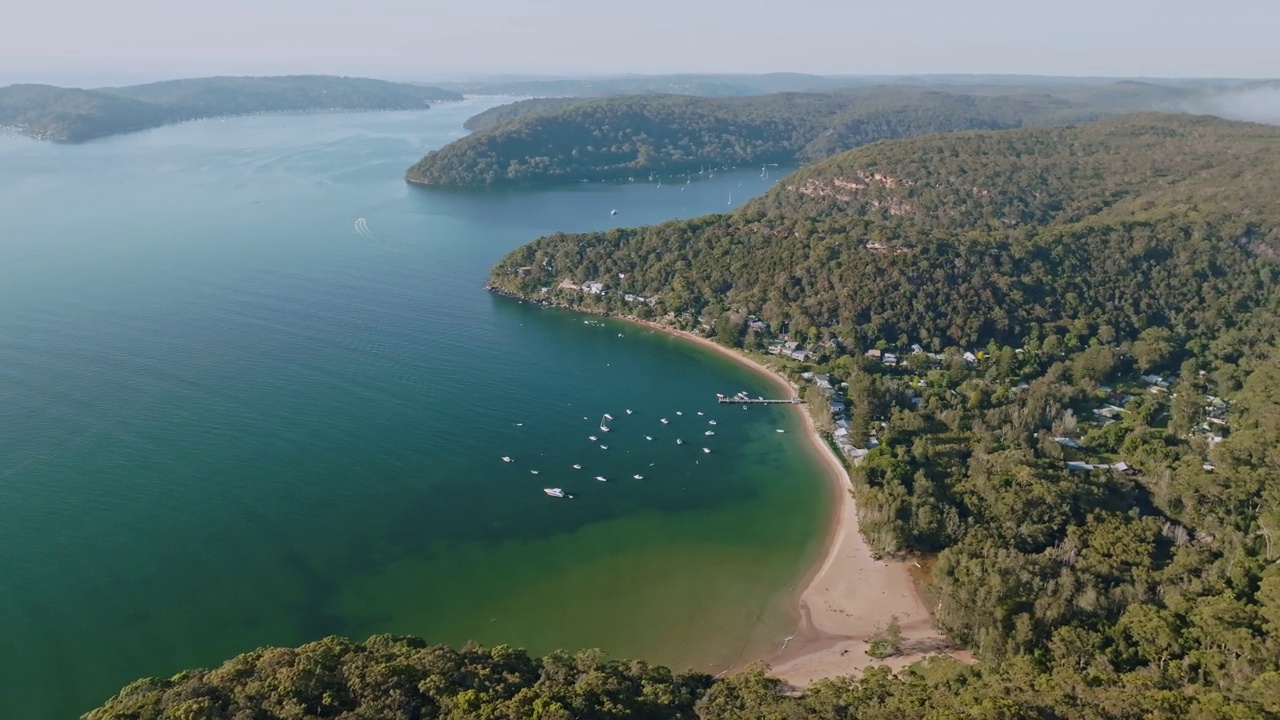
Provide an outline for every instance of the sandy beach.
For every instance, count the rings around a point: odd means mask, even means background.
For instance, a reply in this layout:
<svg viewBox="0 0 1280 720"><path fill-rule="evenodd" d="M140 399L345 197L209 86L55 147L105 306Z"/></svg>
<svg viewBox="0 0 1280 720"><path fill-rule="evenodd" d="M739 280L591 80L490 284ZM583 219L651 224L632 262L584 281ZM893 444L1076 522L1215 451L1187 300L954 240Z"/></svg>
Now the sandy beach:
<svg viewBox="0 0 1280 720"><path fill-rule="evenodd" d="M798 598L798 626L782 650L763 659L773 668L773 674L800 688L817 679L852 675L871 665L888 665L896 669L928 656L946 651L949 642L937 629L910 575L908 562L875 559L859 531L856 505L851 492L851 480L843 464L819 434L804 409L796 406L795 411L804 415L807 438L826 466L831 483L834 518L821 561L808 577ZM651 322L631 321L687 340L758 372L788 397L797 391L783 376L754 359L702 337ZM891 617L898 617L904 641L903 654L879 661L866 654L869 637L889 623Z"/></svg>

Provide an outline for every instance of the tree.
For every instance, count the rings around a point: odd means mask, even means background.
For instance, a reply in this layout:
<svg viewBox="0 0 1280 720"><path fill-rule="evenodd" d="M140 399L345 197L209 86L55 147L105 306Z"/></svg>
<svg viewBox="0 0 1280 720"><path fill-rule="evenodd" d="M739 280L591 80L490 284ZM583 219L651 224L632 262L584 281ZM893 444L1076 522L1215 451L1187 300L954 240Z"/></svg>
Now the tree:
<svg viewBox="0 0 1280 720"><path fill-rule="evenodd" d="M872 657L879 659L883 659L897 655L901 653L903 640L899 619L897 615L891 615L889 620L883 628L878 627L868 639L868 646L866 653Z"/></svg>

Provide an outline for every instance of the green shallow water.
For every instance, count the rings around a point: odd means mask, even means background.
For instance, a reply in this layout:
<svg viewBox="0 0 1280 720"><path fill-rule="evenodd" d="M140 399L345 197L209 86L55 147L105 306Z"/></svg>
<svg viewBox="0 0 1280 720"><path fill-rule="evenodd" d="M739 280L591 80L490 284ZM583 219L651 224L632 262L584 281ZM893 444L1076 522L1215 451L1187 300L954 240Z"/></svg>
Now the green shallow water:
<svg viewBox="0 0 1280 720"><path fill-rule="evenodd" d="M461 121L485 106L475 101L420 113L278 116L194 123L73 147L0 137L0 693L0 718L74 718L138 676L170 674L268 644L296 644L330 634L412 633L439 642L515 643L536 652L587 647L712 671L777 647L792 623L790 593L821 547L827 497L818 462L803 448L800 418L792 410L717 406L715 392L768 393L767 384L730 362L644 328L536 308L482 291L488 268L507 251L543 233L645 223L718 211L766 188L752 171L680 186L592 185L546 191L432 192L404 185L400 174L422 153L462 134ZM572 501L545 497L548 485L576 494ZM604 411L616 416L607 436L596 427Z"/></svg>

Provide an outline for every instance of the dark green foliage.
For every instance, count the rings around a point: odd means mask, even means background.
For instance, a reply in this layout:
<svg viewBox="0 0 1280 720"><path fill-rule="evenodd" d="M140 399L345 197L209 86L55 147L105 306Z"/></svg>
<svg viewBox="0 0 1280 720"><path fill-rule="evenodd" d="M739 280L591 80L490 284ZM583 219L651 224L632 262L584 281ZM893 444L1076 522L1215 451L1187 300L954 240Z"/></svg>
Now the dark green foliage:
<svg viewBox="0 0 1280 720"><path fill-rule="evenodd" d="M286 76L278 77L220 77L167 81L142 85L91 90L70 89L39 85L14 85L0 89L0 124L36 138L72 142L155 127L169 123L208 117L267 112L334 110L425 109L431 101L462 99L458 94L435 88L360 78L324 76Z"/></svg>
<svg viewBox="0 0 1280 720"><path fill-rule="evenodd" d="M659 310L697 312L714 303L761 317L775 328L830 328L851 346L867 349L883 338L942 349L952 345L1015 344L1047 327L1076 323L1134 341L1146 327L1157 326L1182 336L1233 327L1238 316L1272 293L1279 207L1274 190L1280 183L1280 148L1254 142L1257 137L1280 137L1276 128L1188 116L1133 116L1085 126L938 136L862 148L805 168L733 214L594 234L549 236L511 252L493 271L492 282L503 290L532 296L562 280L604 280L609 289L659 298ZM1143 362L1158 362L1165 341L1146 335L1138 345ZM571 292L562 297L625 311L617 296L582 298ZM1104 357L1082 359L1080 373L1096 375L1107 370ZM1065 335L1044 332L1048 352L1058 352Z"/></svg>
<svg viewBox="0 0 1280 720"><path fill-rule="evenodd" d="M488 109L466 120L463 125L466 130L477 131L515 119L562 109L585 101L581 98L565 97L567 98L534 98L515 102Z"/></svg>
<svg viewBox="0 0 1280 720"><path fill-rule="evenodd" d="M556 653L539 659L508 647L451 649L408 637L376 636L361 645L335 636L297 648L268 648L238 656L216 669L184 672L169 679L148 679L132 683L102 707L87 714L87 720L148 720L164 718L277 720L324 717L377 720L444 718L543 719L598 718L669 720L694 717L692 707L711 679L699 674L673 675L669 670L639 662L606 661L598 652Z"/></svg>
<svg viewBox="0 0 1280 720"><path fill-rule="evenodd" d="M1276 278L1280 223L1280 129L1192 116L1139 115L1078 127L959 134L878 144L805 168L736 213L646 228L544 238L512 253L494 271L491 282L504 292L598 310L631 312L620 292L657 298L655 313L757 315L796 340L838 335L847 350L820 367L847 382L854 442L873 429L880 443L853 472L861 530L876 553L932 553L936 618L951 637L975 650L986 666L947 677L924 674L892 682L874 711L865 706L846 717L1274 717L1280 706L1280 345ZM891 369L862 356L868 348L906 350L915 341L940 355L915 354ZM803 701L841 704L869 689L866 679L837 693L822 685ZM606 295L585 295L558 287L564 279L605 281ZM1169 376L1168 389L1138 379L1139 372ZM794 706L770 699L767 710L789 718ZM982 354L976 362L961 359L963 348Z"/></svg>
<svg viewBox="0 0 1280 720"><path fill-rule="evenodd" d="M409 181L437 185L481 185L560 182L625 178L639 174L696 172L702 167L748 166L772 163L789 164L822 158L838 151L881 140L968 129L1003 128L1098 117L1094 109L1045 96L979 97L903 88L876 88L830 94L794 93L749 97L712 98L670 95L624 96L577 102L489 126L428 155L406 173Z"/></svg>

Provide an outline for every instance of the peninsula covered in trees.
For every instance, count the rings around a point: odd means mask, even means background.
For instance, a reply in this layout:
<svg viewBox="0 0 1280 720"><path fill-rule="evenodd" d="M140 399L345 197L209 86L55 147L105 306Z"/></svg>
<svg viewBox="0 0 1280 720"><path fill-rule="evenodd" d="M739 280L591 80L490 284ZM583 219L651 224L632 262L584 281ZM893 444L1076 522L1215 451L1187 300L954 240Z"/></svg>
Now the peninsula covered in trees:
<svg viewBox="0 0 1280 720"><path fill-rule="evenodd" d="M287 112L337 110L411 110L428 108L431 102L462 99L460 94L438 88L360 78L328 76L281 76L277 77L217 77L177 80L122 87L91 89L62 88L46 85L12 85L0 89L0 125L31 137L64 142L77 142L195 119L266 112Z"/></svg>
<svg viewBox="0 0 1280 720"><path fill-rule="evenodd" d="M548 304L650 319L750 351L770 353L800 386L814 418L850 461L861 530L877 554L911 553L928 560L937 621L951 638L970 647L983 663L967 711L981 717L1263 717L1280 714L1280 322L1280 128L1203 117L1150 114L1108 119L1090 125L942 135L864 147L803 169L734 213L644 228L547 236L511 253L492 272L493 289ZM906 718L946 711L950 683L919 669L892 684L888 697L917 682L929 688ZM1035 687L1043 699L1013 697Z"/></svg>
<svg viewBox="0 0 1280 720"><path fill-rule="evenodd" d="M482 123L482 129L427 155L406 173L410 182L451 186L548 183L633 177L638 174L696 172L701 168L775 163L794 164L824 158L832 153L876 141L967 129L994 129L1093 119L1102 113L1084 105L1046 96L972 96L905 88L875 88L849 93L792 93L745 97L715 98L668 95L623 96L570 103L558 109L529 106L511 108L512 120L495 124Z"/></svg>

